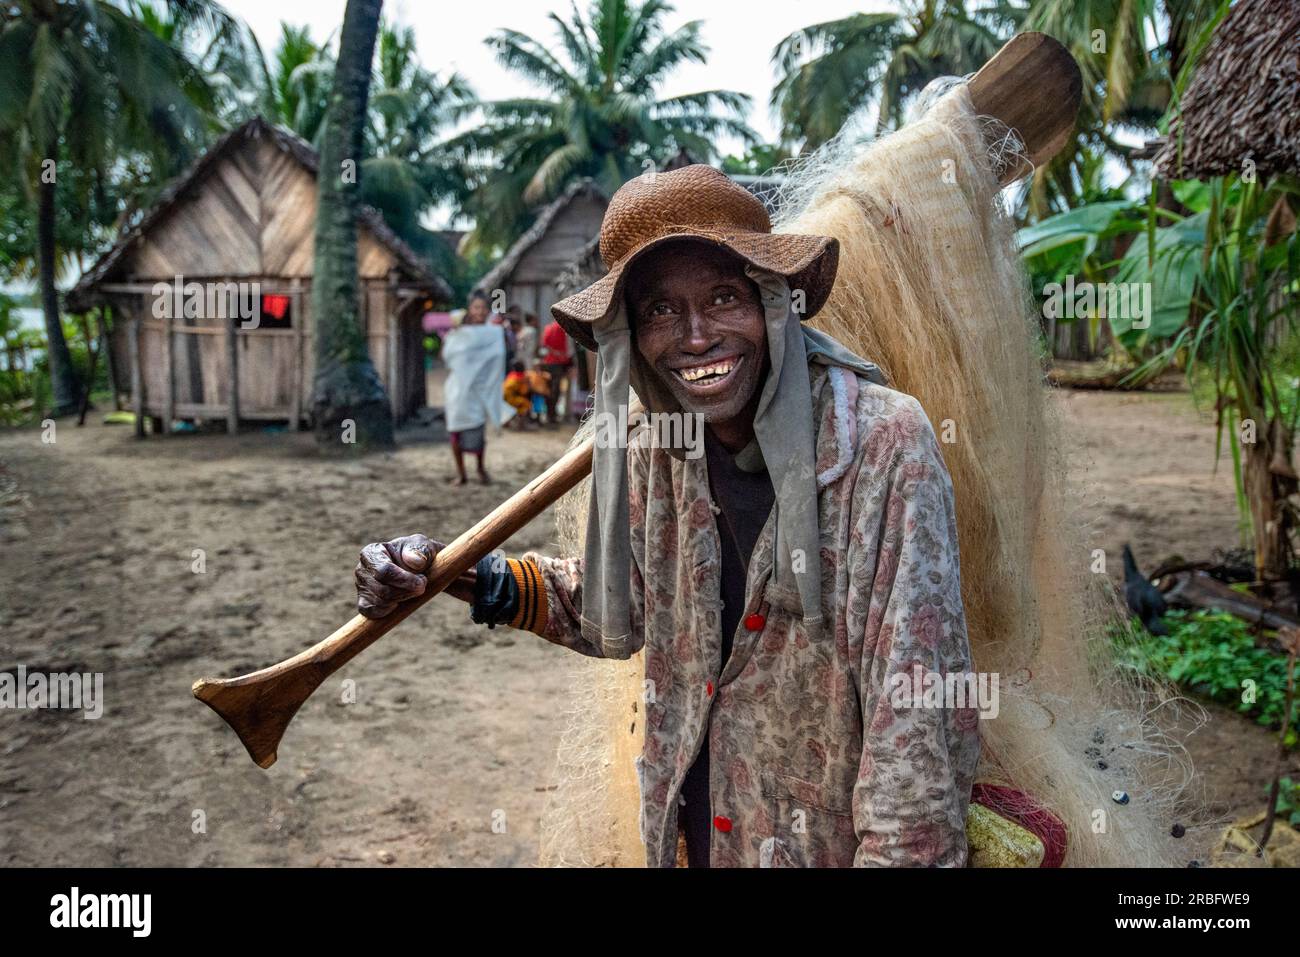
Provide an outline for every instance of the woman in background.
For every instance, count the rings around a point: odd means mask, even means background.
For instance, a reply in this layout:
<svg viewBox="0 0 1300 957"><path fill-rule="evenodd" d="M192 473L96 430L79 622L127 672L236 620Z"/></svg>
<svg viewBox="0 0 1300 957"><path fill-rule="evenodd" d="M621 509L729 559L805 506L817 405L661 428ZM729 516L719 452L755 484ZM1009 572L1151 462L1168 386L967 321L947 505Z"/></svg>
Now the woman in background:
<svg viewBox="0 0 1300 957"><path fill-rule="evenodd" d="M456 485L468 483L463 459L465 452L476 456L478 478L483 485L491 482L484 465L486 426L489 420L499 427L513 412L502 400L501 390L506 368L506 338L501 326L487 323L490 312L487 296L479 291L471 295L463 324L449 333L443 348L443 358L450 372L445 387L446 422L456 469Z"/></svg>

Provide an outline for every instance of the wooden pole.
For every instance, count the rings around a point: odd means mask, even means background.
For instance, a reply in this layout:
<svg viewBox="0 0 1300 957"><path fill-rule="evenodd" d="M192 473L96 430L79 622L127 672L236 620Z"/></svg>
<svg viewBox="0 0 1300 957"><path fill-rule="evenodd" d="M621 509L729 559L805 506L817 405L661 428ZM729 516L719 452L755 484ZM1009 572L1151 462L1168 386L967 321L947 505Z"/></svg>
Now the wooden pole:
<svg viewBox="0 0 1300 957"><path fill-rule="evenodd" d="M239 320L238 316L231 316L225 321L224 334L228 371L228 384L229 394L226 412L227 430L229 435L237 435L239 424L239 391L238 348L237 337Z"/></svg>
<svg viewBox="0 0 1300 957"><path fill-rule="evenodd" d="M84 426L91 400L91 392L96 378L99 350L96 346L95 339L91 332L90 319L84 311L80 318L88 355L88 364L87 377L82 389L78 412L77 427Z"/></svg>
<svg viewBox="0 0 1300 957"><path fill-rule="evenodd" d="M164 396L162 420L162 432L165 436L170 434L174 417L175 399L175 373L173 331L173 318L169 307L163 318L163 356L164 376L166 384L166 392Z"/></svg>
<svg viewBox="0 0 1300 957"><path fill-rule="evenodd" d="M305 318L302 312L304 298L302 294L302 285L300 277L293 277L291 284L291 292L290 319L293 331L292 346L291 399L289 429L292 433L300 428L303 388L303 340Z"/></svg>
<svg viewBox="0 0 1300 957"><path fill-rule="evenodd" d="M144 420L144 387L140 356L141 313L138 313L130 319L129 354L131 369L132 402L135 420L134 427L136 438L143 439L145 435Z"/></svg>
<svg viewBox="0 0 1300 957"><path fill-rule="evenodd" d="M400 419L401 401L398 379L399 375L397 359L398 324L396 291L397 275L395 271L390 271L384 291L383 309L386 325L386 349L387 387L394 424Z"/></svg>
<svg viewBox="0 0 1300 957"><path fill-rule="evenodd" d="M114 407L115 411L121 411L122 407L119 372L112 348L110 325L110 321L115 322L112 306L106 303L101 310L99 317L99 326L100 348L105 358L106 367L113 395Z"/></svg>
<svg viewBox="0 0 1300 957"><path fill-rule="evenodd" d="M388 616L374 620L358 615L320 643L277 665L235 679L201 679L192 686L193 694L219 714L237 733L255 763L266 769L276 761L279 741L298 708L328 677L442 591L541 513L591 471L594 438L575 448L438 553L424 594L400 605Z"/></svg>

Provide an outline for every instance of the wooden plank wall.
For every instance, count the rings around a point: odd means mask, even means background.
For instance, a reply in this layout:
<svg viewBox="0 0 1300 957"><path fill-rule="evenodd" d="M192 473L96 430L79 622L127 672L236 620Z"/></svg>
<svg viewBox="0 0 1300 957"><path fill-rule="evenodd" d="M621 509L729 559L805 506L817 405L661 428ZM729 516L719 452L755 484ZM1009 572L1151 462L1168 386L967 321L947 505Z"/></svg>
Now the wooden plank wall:
<svg viewBox="0 0 1300 957"><path fill-rule="evenodd" d="M171 415L178 419L226 419L229 413L231 370L225 320L185 318L170 321L154 318L147 295L117 298L117 317L111 346L127 371L132 369L131 337L133 324L138 324L139 365L144 415L167 417L170 394ZM295 325L289 329L244 329L231 320L237 366L239 418L255 421L280 420L303 422L310 413L314 358L309 282L262 284L263 292L291 295ZM423 334L418 310L408 308L400 324L390 317L397 304L386 282L369 281L363 290L362 300L368 350L399 419L424 406ZM170 373L166 345L169 324L171 342Z"/></svg>
<svg viewBox="0 0 1300 957"><path fill-rule="evenodd" d="M559 297L555 288L555 279L579 258L593 238L598 235L607 203L593 196L579 196L558 214L541 240L525 253L511 274L506 292L508 304L518 303L522 308L541 317L544 323L550 322L550 307Z"/></svg>
<svg viewBox="0 0 1300 957"><path fill-rule="evenodd" d="M266 141L253 141L232 152L216 165L209 176L183 199L139 241L122 266L123 273L136 281L170 281L179 274L186 280L201 277L272 277L309 279L313 270L316 187L314 177L293 157ZM359 276L383 280L396 265L395 257L363 226L358 233Z"/></svg>

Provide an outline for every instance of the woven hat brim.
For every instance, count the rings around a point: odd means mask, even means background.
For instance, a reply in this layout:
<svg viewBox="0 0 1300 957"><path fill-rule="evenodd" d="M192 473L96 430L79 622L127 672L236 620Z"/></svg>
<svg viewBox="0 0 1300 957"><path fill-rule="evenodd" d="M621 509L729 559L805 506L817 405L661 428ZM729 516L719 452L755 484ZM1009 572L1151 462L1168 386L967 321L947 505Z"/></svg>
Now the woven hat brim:
<svg viewBox="0 0 1300 957"><path fill-rule="evenodd" d="M635 248L612 266L604 277L577 293L555 303L551 308L552 315L570 336L590 350L596 351L596 342L591 326L611 314L623 292L623 285L630 268L641 256L666 243L692 239L724 246L757 268L786 277L792 290L803 290L805 308L800 318L806 320L815 315L824 305L833 285L838 263L839 242L832 237L733 230L723 235L711 232L685 230L654 238Z"/></svg>

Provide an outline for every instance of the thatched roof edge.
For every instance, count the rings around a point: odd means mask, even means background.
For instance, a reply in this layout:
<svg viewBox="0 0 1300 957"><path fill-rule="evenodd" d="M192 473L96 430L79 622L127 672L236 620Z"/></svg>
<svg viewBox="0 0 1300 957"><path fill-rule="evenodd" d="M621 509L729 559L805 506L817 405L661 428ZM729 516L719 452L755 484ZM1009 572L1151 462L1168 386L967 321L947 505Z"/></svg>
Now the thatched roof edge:
<svg viewBox="0 0 1300 957"><path fill-rule="evenodd" d="M1165 178L1203 178L1243 171L1247 160L1253 161L1258 177L1282 173L1300 173L1300 3L1295 0L1239 0L1217 26L1189 84L1154 167Z"/></svg>
<svg viewBox="0 0 1300 957"><path fill-rule="evenodd" d="M476 283L476 290L487 291L504 287L506 278L510 275L526 253L542 239L558 215L580 196L592 196L606 203L610 199L590 177L574 180L562 194L542 209L534 222L510 247L500 261Z"/></svg>

